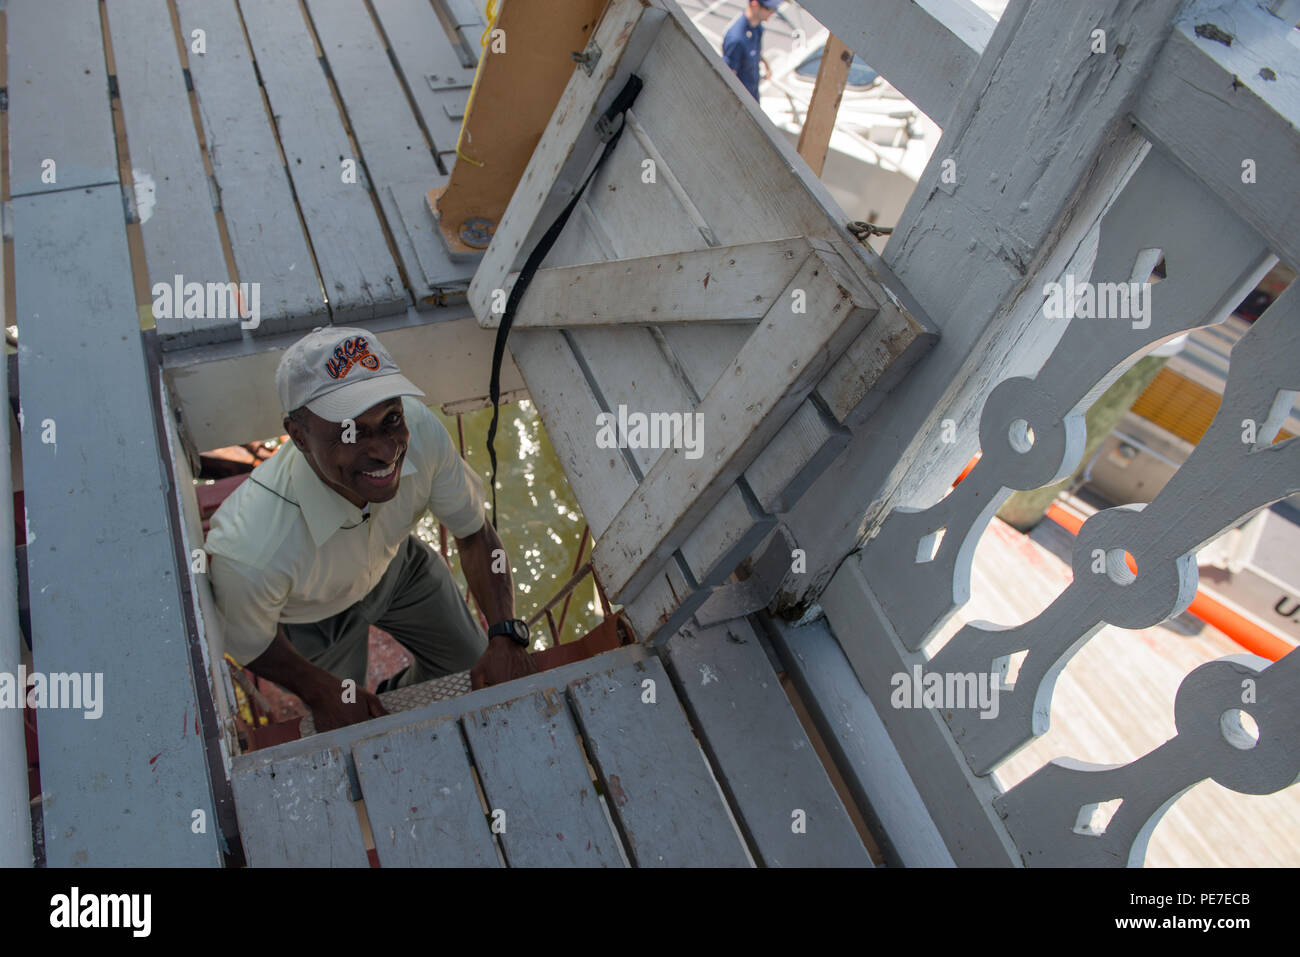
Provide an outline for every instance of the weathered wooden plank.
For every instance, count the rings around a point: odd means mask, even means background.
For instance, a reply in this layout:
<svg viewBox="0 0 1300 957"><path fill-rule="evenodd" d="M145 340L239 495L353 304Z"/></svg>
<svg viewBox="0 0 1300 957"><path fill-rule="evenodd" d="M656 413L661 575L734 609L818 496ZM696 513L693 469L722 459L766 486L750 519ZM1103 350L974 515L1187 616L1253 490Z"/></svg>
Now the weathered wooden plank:
<svg viewBox="0 0 1300 957"><path fill-rule="evenodd" d="M593 563L610 595L635 594L690 529L688 523L710 509L790 416L825 371L833 357L864 327L877 310L857 288L842 258L823 244L799 271L779 301L702 402L698 411L709 430L704 442L708 452L691 459L677 450L660 458L593 550ZM794 311L800 301L806 302L807 312Z"/></svg>
<svg viewBox="0 0 1300 957"><path fill-rule="evenodd" d="M352 752L377 853L383 867L496 867L500 862L481 804L458 724L453 718L416 724L353 743Z"/></svg>
<svg viewBox="0 0 1300 957"><path fill-rule="evenodd" d="M602 811L576 738L577 732L562 695L549 690L465 713L463 722L473 756L510 867L559 866L614 867L622 864L617 841Z"/></svg>
<svg viewBox="0 0 1300 957"><path fill-rule="evenodd" d="M1146 135L1174 155L1177 161L1231 205L1234 211L1262 234L1272 250L1292 268L1300 268L1300 203L1293 185L1300 177L1300 73L1294 39L1294 25L1255 4L1206 3L1201 0L1185 8L1137 98L1133 116ZM1239 144L1229 158L1224 156L1223 143Z"/></svg>
<svg viewBox="0 0 1300 957"><path fill-rule="evenodd" d="M538 270L519 306L513 328L570 328L593 325L735 322L756 322L767 313L811 251L806 241L798 238ZM492 313L482 324L489 329L500 325L500 314Z"/></svg>
<svg viewBox="0 0 1300 957"><path fill-rule="evenodd" d="M135 3L114 5L107 13L125 124L149 285L162 282L170 294L178 275L181 283L228 283L230 278L213 208L213 200L193 124L191 107L166 0L145 0ZM204 302L202 316L187 316L182 302L173 302L171 309L153 311L162 348L240 338L242 317L238 299L223 295ZM260 321L260 288L255 315L250 311L246 322Z"/></svg>
<svg viewBox="0 0 1300 957"><path fill-rule="evenodd" d="M990 804L997 792L990 778L974 775L958 751L938 709L906 710L889 706L895 675L910 674L912 659L876 624L878 613L855 556L849 558L821 596L830 626L842 632L839 644L915 786L923 803L957 865L989 866L1019 863L1019 857ZM901 810L903 818L915 827L922 809L908 800Z"/></svg>
<svg viewBox="0 0 1300 957"><path fill-rule="evenodd" d="M848 438L847 431L833 426L810 398L806 399L745 472L746 479L756 499L763 509L773 514L786 511L821 471L843 448ZM825 378L817 390L825 386ZM870 336L870 330L862 336Z"/></svg>
<svg viewBox="0 0 1300 957"><path fill-rule="evenodd" d="M251 45L275 120L298 203L308 231L333 319L338 325L403 311L408 301L360 168L349 142L325 73L316 58L314 43L295 0L260 0L240 5ZM355 181L345 182L349 177L348 160L354 161Z"/></svg>
<svg viewBox="0 0 1300 957"><path fill-rule="evenodd" d="M746 866L749 858L660 662L654 658L570 683L569 690L594 765L634 864L641 867Z"/></svg>
<svg viewBox="0 0 1300 957"><path fill-rule="evenodd" d="M923 331L913 317L897 302L891 299L880 303L880 311L867 330L854 339L835 361L815 390L817 395L838 423L853 427L865 420L895 385L899 383L919 358L933 346L936 337Z"/></svg>
<svg viewBox="0 0 1300 957"><path fill-rule="evenodd" d="M797 628L768 617L772 640L792 681L806 705L859 808L864 811L889 863L912 867L954 867L954 854L949 852L887 729L825 623L817 622ZM958 860L988 866L995 858L1011 862L1015 856L1003 839L994 845L994 856L983 856L985 847L968 848L970 837L958 841ZM929 762L937 768L942 749L930 752Z"/></svg>
<svg viewBox="0 0 1300 957"><path fill-rule="evenodd" d="M997 23L971 0L889 0L865 6L852 0L808 0L801 5L844 42L940 126L945 125Z"/></svg>
<svg viewBox="0 0 1300 957"><path fill-rule="evenodd" d="M815 175L822 176L830 140L835 124L841 99L846 86L853 55L843 40L830 33L827 37L821 58L815 85L797 142L797 149Z"/></svg>
<svg viewBox="0 0 1300 957"><path fill-rule="evenodd" d="M54 0L44 3L20 3L6 9L11 197L119 181L98 0Z"/></svg>
<svg viewBox="0 0 1300 957"><path fill-rule="evenodd" d="M349 748L356 740L399 729L414 723L449 717L460 717L468 709L485 709L521 696L563 687L571 680L596 671L614 667L644 658L648 652L638 645L630 645L594 657L502 684L488 687L458 698L433 702L426 706L325 732L320 732L306 739L286 743L235 757L232 762L232 769L242 770L329 747Z"/></svg>
<svg viewBox="0 0 1300 957"><path fill-rule="evenodd" d="M472 57L478 57L480 38L486 26L478 6L468 0L432 0L445 11L450 26L463 49Z"/></svg>
<svg viewBox="0 0 1300 957"><path fill-rule="evenodd" d="M160 455L132 285L120 188L116 184L13 199L16 318L23 335L17 358L22 382L22 435L28 538L27 552L35 671L83 675L82 707L49 708L40 713L41 759L49 865L214 865L220 862L203 740L199 729L164 482L153 464ZM196 808L209 823L205 834L190 831Z"/></svg>
<svg viewBox="0 0 1300 957"><path fill-rule="evenodd" d="M232 774L232 782L247 863L254 867L369 867L369 863L355 808L350 798L346 759L340 748L332 747Z"/></svg>
<svg viewBox="0 0 1300 957"><path fill-rule="evenodd" d="M452 263L425 200L428 190L444 185L447 177L440 173L366 8L348 0L309 0L308 9L380 203L393 236L409 282L418 300L431 299L441 286L459 284L462 291L473 272L472 265Z"/></svg>
<svg viewBox="0 0 1300 957"><path fill-rule="evenodd" d="M657 643L671 636L705 603L709 596L709 590L698 586L693 577L687 578L684 559L674 555L635 597L624 602L624 612L634 628L640 641L648 643Z"/></svg>
<svg viewBox="0 0 1300 957"><path fill-rule="evenodd" d="M450 21L454 27L458 29L467 28L471 30L475 28L482 29L484 25L482 17L475 5L467 0L435 0L448 11Z"/></svg>
<svg viewBox="0 0 1300 957"><path fill-rule="evenodd" d="M326 319L327 310L315 264L298 215L290 183L272 129L234 0L176 0L183 37L191 43L187 57L208 151L237 270L244 281L259 283L261 321L253 336L312 327ZM193 50L194 30L204 30L204 53Z"/></svg>
<svg viewBox="0 0 1300 957"><path fill-rule="evenodd" d="M425 0L374 0L373 5L395 60L416 107L425 132L437 153L453 160L461 121L453 116L456 109L463 110L474 75L474 69L463 65L431 4Z"/></svg>
<svg viewBox="0 0 1300 957"><path fill-rule="evenodd" d="M777 593L782 581L791 571L795 556L794 544L783 527L778 524L769 538L754 550L747 568L747 576L740 581L728 582L714 589L707 600L694 614L694 624L702 629L750 615L765 608Z"/></svg>
<svg viewBox="0 0 1300 957"><path fill-rule="evenodd" d="M698 733L747 834L766 866L871 866L871 860L789 702L754 631L742 618L707 630L684 628L664 646L668 666Z"/></svg>
<svg viewBox="0 0 1300 957"><path fill-rule="evenodd" d="M727 490L715 506L704 516L691 534L682 542L680 553L695 576L705 586L717 585L726 579L734 570L772 530L776 520L762 509L740 481Z"/></svg>

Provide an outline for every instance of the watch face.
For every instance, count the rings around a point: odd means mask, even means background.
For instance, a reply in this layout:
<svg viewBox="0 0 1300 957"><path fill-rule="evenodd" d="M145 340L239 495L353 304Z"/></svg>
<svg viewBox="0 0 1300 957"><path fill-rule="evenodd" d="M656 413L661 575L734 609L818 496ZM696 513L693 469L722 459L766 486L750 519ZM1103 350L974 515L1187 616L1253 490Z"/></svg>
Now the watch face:
<svg viewBox="0 0 1300 957"><path fill-rule="evenodd" d="M530 631L526 622L520 619L514 619L501 622L491 628L489 634L494 635L500 634L507 635L520 644L525 646L529 645Z"/></svg>

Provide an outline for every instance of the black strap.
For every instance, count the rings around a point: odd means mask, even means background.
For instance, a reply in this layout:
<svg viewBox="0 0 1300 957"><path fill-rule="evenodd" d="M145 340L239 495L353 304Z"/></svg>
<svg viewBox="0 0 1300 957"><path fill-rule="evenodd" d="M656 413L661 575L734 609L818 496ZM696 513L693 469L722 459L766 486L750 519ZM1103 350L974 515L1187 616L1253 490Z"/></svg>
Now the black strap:
<svg viewBox="0 0 1300 957"><path fill-rule="evenodd" d="M626 125L626 121L613 125L634 102L643 85L639 77L631 73L623 88L597 122L597 129L605 143L602 153L573 197L543 236L527 258L513 287L498 327L494 348L489 392L493 405L493 414L487 434L487 447L491 465L492 518L493 528L497 527L496 481L497 461L494 444L499 419L500 371L507 340L517 307L538 268L558 238L573 211L595 174L614 150Z"/></svg>

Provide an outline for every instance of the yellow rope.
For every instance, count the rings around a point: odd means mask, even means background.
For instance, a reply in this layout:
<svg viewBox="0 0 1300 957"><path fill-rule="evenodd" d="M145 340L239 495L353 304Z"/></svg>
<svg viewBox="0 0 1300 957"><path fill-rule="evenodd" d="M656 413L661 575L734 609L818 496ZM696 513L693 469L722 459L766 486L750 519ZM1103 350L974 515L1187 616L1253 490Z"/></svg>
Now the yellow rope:
<svg viewBox="0 0 1300 957"><path fill-rule="evenodd" d="M479 80L482 74L488 48L489 39L499 13L499 0L489 0L486 10L488 24L483 32L480 41L482 51L471 88L456 146L456 155L461 159L473 165L483 167L484 163L474 159L464 153L462 149L469 118L472 114L472 109Z"/></svg>

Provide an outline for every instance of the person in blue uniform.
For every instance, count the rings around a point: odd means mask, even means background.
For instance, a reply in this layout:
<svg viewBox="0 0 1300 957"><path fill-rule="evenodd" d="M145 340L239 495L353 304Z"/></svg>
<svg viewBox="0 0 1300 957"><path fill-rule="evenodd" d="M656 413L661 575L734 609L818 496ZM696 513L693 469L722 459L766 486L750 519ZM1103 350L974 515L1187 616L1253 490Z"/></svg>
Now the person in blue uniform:
<svg viewBox="0 0 1300 957"><path fill-rule="evenodd" d="M724 60L755 99L759 98L758 88L763 28L762 24L772 16L782 0L748 0L746 11L731 25L724 37L722 49Z"/></svg>

